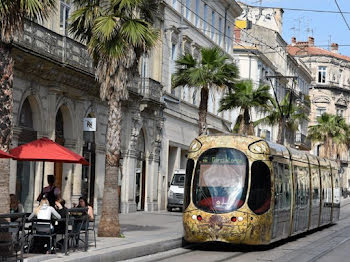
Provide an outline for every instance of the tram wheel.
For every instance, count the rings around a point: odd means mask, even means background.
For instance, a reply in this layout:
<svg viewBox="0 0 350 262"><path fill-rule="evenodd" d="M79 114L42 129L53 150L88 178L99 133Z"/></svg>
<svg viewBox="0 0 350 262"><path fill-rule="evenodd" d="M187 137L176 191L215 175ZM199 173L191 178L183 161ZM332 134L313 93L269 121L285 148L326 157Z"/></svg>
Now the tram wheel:
<svg viewBox="0 0 350 262"><path fill-rule="evenodd" d="M172 208L171 207L167 207L167 211L172 212Z"/></svg>

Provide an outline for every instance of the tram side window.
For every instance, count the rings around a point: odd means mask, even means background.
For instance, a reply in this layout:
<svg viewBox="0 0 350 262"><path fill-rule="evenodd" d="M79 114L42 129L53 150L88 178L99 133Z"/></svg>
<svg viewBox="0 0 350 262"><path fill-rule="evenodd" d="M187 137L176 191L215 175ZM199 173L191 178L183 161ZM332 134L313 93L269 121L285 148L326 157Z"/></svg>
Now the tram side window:
<svg viewBox="0 0 350 262"><path fill-rule="evenodd" d="M248 206L254 213L258 214L262 214L266 212L270 208L271 196L271 185L270 170L268 166L264 162L260 161L255 161L251 167L251 184L250 193L248 201Z"/></svg>
<svg viewBox="0 0 350 262"><path fill-rule="evenodd" d="M192 177L194 166L194 160L190 159L188 159L186 169L185 183L184 186L185 187L184 194L184 209L186 209L190 203L190 193Z"/></svg>

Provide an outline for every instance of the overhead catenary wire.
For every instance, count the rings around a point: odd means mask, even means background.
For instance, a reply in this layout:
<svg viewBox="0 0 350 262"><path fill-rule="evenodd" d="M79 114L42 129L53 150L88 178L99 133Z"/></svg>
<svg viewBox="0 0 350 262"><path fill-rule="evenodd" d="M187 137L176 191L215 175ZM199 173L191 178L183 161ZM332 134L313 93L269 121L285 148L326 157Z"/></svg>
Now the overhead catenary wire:
<svg viewBox="0 0 350 262"><path fill-rule="evenodd" d="M350 27L344 15L344 14L341 9L337 1L338 0L334 0L336 5L337 5L337 9L338 8L341 15L346 25L350 32Z"/></svg>
<svg viewBox="0 0 350 262"><path fill-rule="evenodd" d="M244 42L261 46L264 46L269 47L269 45L261 43L251 42L245 39ZM213 34L218 36L222 36L223 38L223 32L219 30L214 27L214 30L215 29L219 32L213 32ZM329 47L329 44L320 44L316 45L313 45L313 47L321 47L319 48L325 47ZM172 22L180 25L181 23L171 19L164 18L163 20ZM286 45L277 45L273 47L275 48L281 47L283 48L288 46L291 45L287 43ZM212 31L209 29L198 29L201 31L208 33L212 33ZM338 44L339 47L350 47L350 43L348 44ZM238 44L238 43L236 40L231 37L227 36L229 38L235 43ZM273 51L275 52L262 52L265 53L274 53L278 51ZM303 46L300 46L298 47L303 48ZM213 27L213 26L210 25L210 27ZM243 30L241 29L240 29L238 30ZM213 40L212 38L211 40Z"/></svg>

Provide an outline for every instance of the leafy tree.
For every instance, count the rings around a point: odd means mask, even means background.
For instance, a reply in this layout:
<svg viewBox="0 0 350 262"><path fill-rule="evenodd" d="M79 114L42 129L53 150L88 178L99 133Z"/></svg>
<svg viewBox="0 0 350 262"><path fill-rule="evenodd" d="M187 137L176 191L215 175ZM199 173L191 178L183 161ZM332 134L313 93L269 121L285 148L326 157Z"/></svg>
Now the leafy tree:
<svg viewBox="0 0 350 262"><path fill-rule="evenodd" d="M274 125L278 124L278 132L277 143L284 144L285 128L290 129L288 130L294 131L298 130L299 123L304 120L308 120L308 115L304 109L300 106L298 106L290 101L290 96L288 92L279 105L275 99L271 99L272 107L268 108L267 115L263 118L259 120L255 121L254 126L258 125L262 123L270 125ZM284 125L284 117L287 118Z"/></svg>
<svg viewBox="0 0 350 262"><path fill-rule="evenodd" d="M172 87L175 88L181 86L195 87L201 89L201 95L199 109L198 113L199 117L199 134L206 134L207 130L207 124L206 119L208 108L208 104L209 90L216 88L226 88L229 86L234 85L238 76L238 68L230 59L221 49L216 47L212 48L201 48L201 60L197 61L191 54L186 54L178 59L176 62L176 71L173 75L172 80Z"/></svg>
<svg viewBox="0 0 350 262"><path fill-rule="evenodd" d="M254 128L253 123L251 120L251 113L252 107L259 111L265 111L269 109L272 98L270 94L270 86L266 85L260 85L258 88L254 89L253 84L251 80L244 80L239 82L221 99L219 111L231 110L236 108L240 108L240 113L236 121L234 131L240 134L250 135L254 135Z"/></svg>
<svg viewBox="0 0 350 262"><path fill-rule="evenodd" d="M55 6L55 0L0 0L0 27L1 31L0 36L0 149L7 152L9 151L9 147L12 139L12 132L13 122L12 118L13 104L13 74L14 60L11 54L12 44L14 37L20 35L23 31L25 18L34 19L40 19L44 20L49 17ZM9 187L9 160L0 159L0 213L7 213L9 210Z"/></svg>
<svg viewBox="0 0 350 262"><path fill-rule="evenodd" d="M100 99L108 101L109 111L106 142L106 165L102 213L98 231L100 236L120 236L120 228L118 214L118 175L120 155L121 137L122 102L128 99L127 85L130 81L139 77L138 67L140 57L154 46L158 38L158 31L152 27L153 20L158 11L159 4L157 0L94 0L90 1L78 0L72 0L77 9L71 15L70 31L76 38L85 42L92 57L96 70L95 74L100 86Z"/></svg>
<svg viewBox="0 0 350 262"><path fill-rule="evenodd" d="M309 127L309 132L308 130L309 138L314 142L323 142L324 150L324 157L333 158L334 148L335 147L346 144L348 140L347 134L349 133L349 128L344 119L340 116L325 113L317 118L317 124Z"/></svg>

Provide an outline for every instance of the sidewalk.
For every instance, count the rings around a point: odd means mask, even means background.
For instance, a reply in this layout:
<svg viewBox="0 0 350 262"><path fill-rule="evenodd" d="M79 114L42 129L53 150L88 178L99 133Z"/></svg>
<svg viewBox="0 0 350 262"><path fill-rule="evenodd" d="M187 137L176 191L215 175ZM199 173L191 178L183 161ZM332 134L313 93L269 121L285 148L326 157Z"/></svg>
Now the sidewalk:
<svg viewBox="0 0 350 262"><path fill-rule="evenodd" d="M48 261L52 262L65 261L82 261L86 262L99 261L119 261L170 250L181 246L183 232L182 227L182 212L171 212L162 211L158 212L141 212L126 214L120 214L121 232L126 238L103 238L97 237L97 246L95 249L93 241L89 241L89 250L86 252L81 251L71 252L66 256L60 253L53 255L39 255L27 257L24 261L31 262ZM90 235L90 240L93 240L92 235Z"/></svg>

